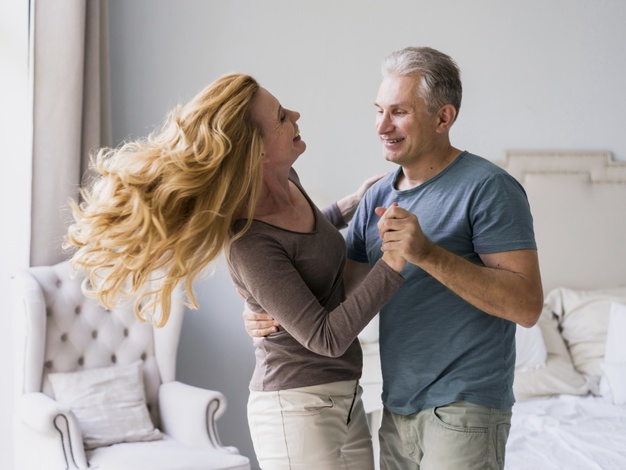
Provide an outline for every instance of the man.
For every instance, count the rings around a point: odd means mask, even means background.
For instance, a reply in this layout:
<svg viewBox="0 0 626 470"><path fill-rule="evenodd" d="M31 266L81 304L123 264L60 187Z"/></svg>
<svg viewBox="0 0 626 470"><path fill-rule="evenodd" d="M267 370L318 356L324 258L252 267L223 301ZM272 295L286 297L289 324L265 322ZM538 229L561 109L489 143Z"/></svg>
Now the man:
<svg viewBox="0 0 626 470"><path fill-rule="evenodd" d="M430 48L408 48L393 53L383 61L383 77L375 103L377 111L376 129L382 143L384 158L399 165L398 170L374 184L360 203L346 237L349 262L345 276L359 279L382 255L382 251L395 250L409 261L403 272L405 283L380 312L380 336L384 413L379 434L382 470L406 469L437 470L502 469L514 398L512 389L515 357L515 324L530 327L539 319L543 298L532 219L524 190L510 175L489 161L451 146L449 132L460 110L462 91L459 69L449 56ZM266 324L247 321L248 328L256 327L262 335ZM383 221L372 215L386 212L382 207L390 207Z"/></svg>

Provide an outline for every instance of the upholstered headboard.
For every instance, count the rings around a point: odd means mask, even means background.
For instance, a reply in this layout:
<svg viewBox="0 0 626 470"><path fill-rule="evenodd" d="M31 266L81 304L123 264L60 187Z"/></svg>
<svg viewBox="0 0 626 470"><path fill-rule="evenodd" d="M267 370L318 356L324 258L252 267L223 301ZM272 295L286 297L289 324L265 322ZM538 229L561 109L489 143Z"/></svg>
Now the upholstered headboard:
<svg viewBox="0 0 626 470"><path fill-rule="evenodd" d="M533 213L543 284L545 293L556 287L567 287L579 289L591 289L626 285L626 162L614 162L609 152L597 151L588 152L554 151L546 152L508 151L502 166L525 187Z"/></svg>

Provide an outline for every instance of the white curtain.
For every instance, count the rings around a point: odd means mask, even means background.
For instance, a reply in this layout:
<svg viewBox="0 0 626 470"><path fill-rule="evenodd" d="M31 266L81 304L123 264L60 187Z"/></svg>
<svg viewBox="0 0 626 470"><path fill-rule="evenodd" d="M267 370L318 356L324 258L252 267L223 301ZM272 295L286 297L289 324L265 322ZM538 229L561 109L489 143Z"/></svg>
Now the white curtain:
<svg viewBox="0 0 626 470"><path fill-rule="evenodd" d="M71 217L67 202L70 197L77 198L79 186L86 175L90 150L105 145L110 145L110 133L107 0L31 0L31 15L30 75L32 88L33 126L32 156L33 160L31 249L30 264L34 266L56 263L65 258L61 245Z"/></svg>

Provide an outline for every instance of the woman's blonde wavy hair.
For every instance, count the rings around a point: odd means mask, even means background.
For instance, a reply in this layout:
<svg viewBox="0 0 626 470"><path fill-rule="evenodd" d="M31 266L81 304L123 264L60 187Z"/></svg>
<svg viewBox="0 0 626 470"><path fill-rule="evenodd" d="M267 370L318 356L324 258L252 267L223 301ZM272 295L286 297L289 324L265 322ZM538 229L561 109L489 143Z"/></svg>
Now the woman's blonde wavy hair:
<svg viewBox="0 0 626 470"><path fill-rule="evenodd" d="M74 251L70 261L74 269L84 271L86 278L82 288L86 294L97 298L104 307L109 309L129 299L134 299L134 311L138 318L163 327L169 317L174 289L184 281L188 307L197 308L197 300L192 289L193 281L216 257L249 228L262 187L262 144L259 126L251 120L248 108L260 85L252 77L242 74L228 74L216 80L185 105L170 112L161 130L141 140L125 143L116 149L103 148L92 158L91 165L98 175L90 189L80 190L84 202L69 201L75 222L69 227L64 247ZM234 221L247 218L247 224L236 233L232 232Z"/></svg>

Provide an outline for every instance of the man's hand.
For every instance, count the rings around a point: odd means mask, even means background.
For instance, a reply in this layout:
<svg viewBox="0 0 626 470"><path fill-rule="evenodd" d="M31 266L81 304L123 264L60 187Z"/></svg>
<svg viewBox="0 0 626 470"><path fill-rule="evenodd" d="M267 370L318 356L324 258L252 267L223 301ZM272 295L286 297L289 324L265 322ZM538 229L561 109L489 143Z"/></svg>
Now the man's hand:
<svg viewBox="0 0 626 470"><path fill-rule="evenodd" d="M418 265L426 257L432 249L433 243L424 235L416 215L406 210L394 203L390 208L376 208L377 215L381 216L378 226L382 240L382 251L386 253L394 251L411 263Z"/></svg>
<svg viewBox="0 0 626 470"><path fill-rule="evenodd" d="M383 242L382 250L384 253L382 259L385 262L393 269L397 272L401 273L407 261L405 257L398 251L396 247L388 247L385 249ZM375 208L375 212L380 218L378 225L381 237L384 240L385 233L392 229L388 229L387 219L392 217L396 213L390 209L398 208L398 204L394 202L389 208L379 207ZM399 240L396 233L395 241Z"/></svg>
<svg viewBox="0 0 626 470"><path fill-rule="evenodd" d="M248 334L253 338L267 336L278 331L279 323L271 318L268 313L262 312L258 313L250 310L246 302L243 314L245 327Z"/></svg>

